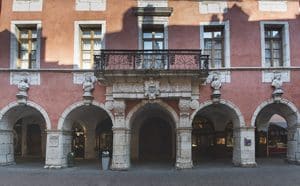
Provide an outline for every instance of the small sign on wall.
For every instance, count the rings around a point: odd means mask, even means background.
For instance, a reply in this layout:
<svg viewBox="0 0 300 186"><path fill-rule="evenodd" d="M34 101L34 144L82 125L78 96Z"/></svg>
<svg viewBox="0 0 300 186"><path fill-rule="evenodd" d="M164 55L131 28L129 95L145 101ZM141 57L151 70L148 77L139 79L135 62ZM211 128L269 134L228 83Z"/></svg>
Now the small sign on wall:
<svg viewBox="0 0 300 186"><path fill-rule="evenodd" d="M251 146L251 139L249 139L245 137L244 140L244 145L247 146Z"/></svg>
<svg viewBox="0 0 300 186"><path fill-rule="evenodd" d="M50 136L49 139L49 146L52 147L57 147L59 144L59 136Z"/></svg>

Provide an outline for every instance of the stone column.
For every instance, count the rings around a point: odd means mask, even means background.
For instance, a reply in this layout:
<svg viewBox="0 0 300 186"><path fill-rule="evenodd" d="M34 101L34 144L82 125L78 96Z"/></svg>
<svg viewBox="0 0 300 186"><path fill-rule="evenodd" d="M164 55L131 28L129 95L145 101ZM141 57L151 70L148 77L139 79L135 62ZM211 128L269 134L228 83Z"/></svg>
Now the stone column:
<svg viewBox="0 0 300 186"><path fill-rule="evenodd" d="M51 130L47 130L47 138L46 159L46 163L45 168L60 168L67 167L67 156L70 151L71 153L71 147L72 139L71 132L69 131Z"/></svg>
<svg viewBox="0 0 300 186"><path fill-rule="evenodd" d="M130 150L129 146L130 142L130 132L128 129L124 128L113 128L113 153L111 169L114 170L126 170L130 168Z"/></svg>
<svg viewBox="0 0 300 186"><path fill-rule="evenodd" d="M179 108L180 112L179 121L179 125L177 128L177 134L176 141L177 145L176 162L176 168L179 169L191 168L193 167L192 158L192 154L191 132L192 130L190 121L189 123L190 113L190 99L180 99L179 102Z"/></svg>
<svg viewBox="0 0 300 186"><path fill-rule="evenodd" d="M256 166L255 157L255 128L253 127L248 127L244 126L246 127L234 128L234 132L233 136L234 140L233 159L232 161L235 166L248 167L254 167Z"/></svg>
<svg viewBox="0 0 300 186"><path fill-rule="evenodd" d="M130 131L127 127L126 129L125 120L125 111L126 105L124 100L114 100L113 107L114 114L115 118L114 117L113 136L113 152L111 169L116 170L125 170L129 169L130 165Z"/></svg>
<svg viewBox="0 0 300 186"><path fill-rule="evenodd" d="M11 130L1 130L0 128L0 165L10 165L15 163L14 156L14 150L13 135L13 131Z"/></svg>
<svg viewBox="0 0 300 186"><path fill-rule="evenodd" d="M288 134L287 151L287 161L290 163L300 163L300 125L296 125L293 127L289 127L288 130Z"/></svg>
<svg viewBox="0 0 300 186"><path fill-rule="evenodd" d="M191 136L192 128L178 128L177 131L177 148L176 167L178 169L182 169L191 168L193 167L192 156L192 149L191 140L192 142Z"/></svg>

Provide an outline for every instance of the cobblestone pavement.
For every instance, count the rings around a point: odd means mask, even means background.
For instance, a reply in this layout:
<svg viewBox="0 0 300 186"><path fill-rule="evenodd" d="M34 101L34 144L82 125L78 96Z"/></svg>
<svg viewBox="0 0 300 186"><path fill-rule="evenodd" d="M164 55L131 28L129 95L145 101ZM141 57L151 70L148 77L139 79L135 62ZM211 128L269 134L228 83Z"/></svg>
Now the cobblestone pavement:
<svg viewBox="0 0 300 186"><path fill-rule="evenodd" d="M255 168L242 168L232 167L230 162L219 162L203 163L189 170L176 170L168 165L138 165L134 166L128 171L101 171L95 163L88 163L71 168L55 170L42 169L42 164L33 163L31 164L22 163L12 166L0 167L0 186L14 186L57 185L69 185L67 186L78 185L90 186L99 185L123 185L134 186L151 185L156 186L161 185L165 186L174 185L203 185L207 186L216 185L240 186L257 185L267 186L271 185L278 186L300 186L300 166L283 163L283 160L273 159L268 160L257 160L258 166Z"/></svg>

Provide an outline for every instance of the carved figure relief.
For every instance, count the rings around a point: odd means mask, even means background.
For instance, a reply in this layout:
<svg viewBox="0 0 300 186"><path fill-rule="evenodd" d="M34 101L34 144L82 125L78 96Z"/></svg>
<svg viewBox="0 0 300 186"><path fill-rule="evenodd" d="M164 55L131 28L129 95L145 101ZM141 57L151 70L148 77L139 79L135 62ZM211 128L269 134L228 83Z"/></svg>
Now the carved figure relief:
<svg viewBox="0 0 300 186"><path fill-rule="evenodd" d="M28 78L26 77L22 77L17 86L18 86L18 89L19 91L16 95L17 98L19 103L22 104L26 104L27 99L28 97L28 93L27 93L29 89L29 85Z"/></svg>
<svg viewBox="0 0 300 186"><path fill-rule="evenodd" d="M149 98L150 99L156 99L156 97L160 94L159 87L159 81L154 81L153 78L151 78L147 81L145 81L145 96Z"/></svg>
<svg viewBox="0 0 300 186"><path fill-rule="evenodd" d="M84 90L83 96L84 102L85 100L87 104L91 103L91 101L92 101L94 97L93 97L92 93L94 89L94 85L96 81L96 80L95 76L87 75L86 75L84 80L83 83L83 92Z"/></svg>

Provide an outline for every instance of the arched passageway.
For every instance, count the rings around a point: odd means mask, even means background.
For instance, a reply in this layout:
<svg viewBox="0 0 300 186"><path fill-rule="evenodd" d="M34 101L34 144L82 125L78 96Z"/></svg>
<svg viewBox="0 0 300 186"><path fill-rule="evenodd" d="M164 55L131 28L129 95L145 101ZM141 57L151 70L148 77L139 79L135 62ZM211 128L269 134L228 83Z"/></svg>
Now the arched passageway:
<svg viewBox="0 0 300 186"><path fill-rule="evenodd" d="M43 109L35 103L29 102L28 105L20 105L16 103L13 103L1 110L0 131L0 136L1 140L0 147L1 150L0 155L0 164L7 164L18 163L16 164L36 163L43 167L45 157L46 147L46 129L50 129L51 125L48 117Z"/></svg>
<svg viewBox="0 0 300 186"><path fill-rule="evenodd" d="M134 162L143 163L147 162L148 163L174 163L176 154L175 131L175 121L167 110L163 107L157 103L147 103L134 113L130 122L132 131L131 138L131 160Z"/></svg>
<svg viewBox="0 0 300 186"><path fill-rule="evenodd" d="M105 110L100 107L96 105L84 105L84 104L70 110L63 121L60 127L64 132L64 147L63 151L66 152L63 156L67 157L68 153L72 151L75 155L75 166L90 165L98 167L99 163L98 161L101 157L102 151L108 151L112 154L112 121L109 115ZM63 163L67 164L67 160Z"/></svg>
<svg viewBox="0 0 300 186"><path fill-rule="evenodd" d="M199 163L208 162L213 160L220 159L230 162L233 156L234 146L234 127L237 127L241 125L241 122L237 112L231 107L225 104L219 103L220 104L215 104L207 104L200 108L194 116L192 123L192 156L193 162L196 166Z"/></svg>
<svg viewBox="0 0 300 186"><path fill-rule="evenodd" d="M297 147L298 135L296 135L297 131L297 125L299 117L297 109L291 104L287 104L284 100L280 102L274 102L266 103L258 108L255 113L253 119L256 129L255 134L256 144L255 153L257 158L265 158L269 157L287 159L292 161L296 161L297 157L296 152L298 151Z"/></svg>

